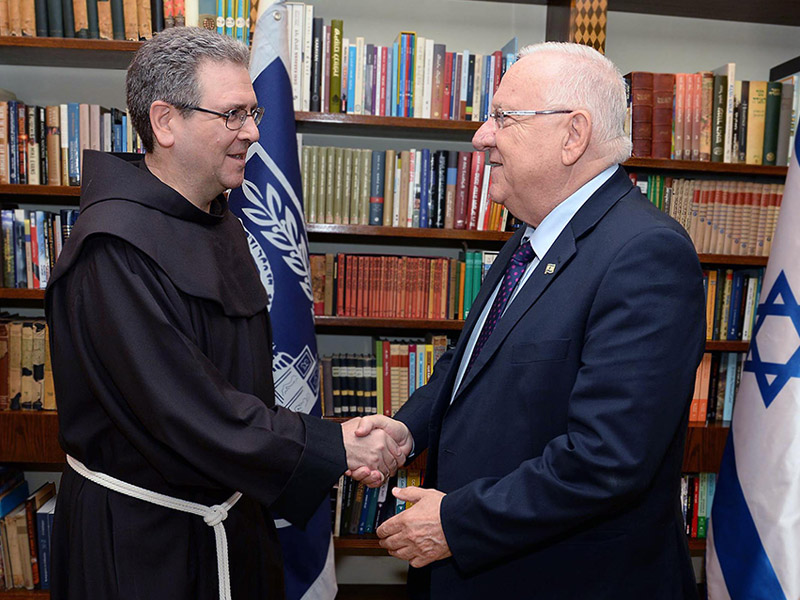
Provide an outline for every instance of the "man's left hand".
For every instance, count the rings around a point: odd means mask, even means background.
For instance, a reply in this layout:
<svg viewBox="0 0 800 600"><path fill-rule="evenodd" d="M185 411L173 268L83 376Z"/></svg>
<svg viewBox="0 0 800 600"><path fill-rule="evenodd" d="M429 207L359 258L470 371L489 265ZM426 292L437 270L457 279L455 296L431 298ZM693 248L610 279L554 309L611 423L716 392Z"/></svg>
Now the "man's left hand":
<svg viewBox="0 0 800 600"><path fill-rule="evenodd" d="M452 555L443 531L440 516L440 505L445 494L438 490L413 487L395 488L391 491L396 498L414 503L412 507L384 522L377 530L377 535L381 538L380 545L389 551L391 555L409 562L412 567L419 568Z"/></svg>

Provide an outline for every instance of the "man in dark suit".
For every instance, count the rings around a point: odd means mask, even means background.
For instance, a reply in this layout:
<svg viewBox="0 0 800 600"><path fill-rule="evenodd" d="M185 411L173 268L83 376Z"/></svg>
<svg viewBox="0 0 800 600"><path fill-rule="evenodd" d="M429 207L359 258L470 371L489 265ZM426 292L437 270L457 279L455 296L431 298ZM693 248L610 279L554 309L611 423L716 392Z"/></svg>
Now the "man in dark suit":
<svg viewBox="0 0 800 600"><path fill-rule="evenodd" d="M475 148L488 151L492 168L491 196L527 224L501 250L470 312L457 346L439 360L429 383L414 394L395 417L409 428L406 440L417 452L429 450L423 488L393 490L396 497L416 503L378 528L381 544L393 555L410 562L409 589L413 598L675 599L696 597L697 592L679 505L679 481L693 381L704 349L704 295L701 269L690 238L678 224L651 205L619 165L630 156L630 142L623 129L626 109L625 83L614 65L589 47L548 42L524 49L493 97L492 114L473 137ZM359 434L388 425L389 418L376 416L362 423Z"/></svg>

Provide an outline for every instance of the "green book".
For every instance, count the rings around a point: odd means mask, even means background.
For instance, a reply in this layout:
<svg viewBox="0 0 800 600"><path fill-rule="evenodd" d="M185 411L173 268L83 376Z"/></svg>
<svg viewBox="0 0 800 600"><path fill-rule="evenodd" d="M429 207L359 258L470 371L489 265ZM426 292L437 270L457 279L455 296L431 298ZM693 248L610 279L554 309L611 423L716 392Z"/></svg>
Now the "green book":
<svg viewBox="0 0 800 600"><path fill-rule="evenodd" d="M776 165L779 127L782 92L782 83L773 81L767 82L766 106L763 149L763 165Z"/></svg>
<svg viewBox="0 0 800 600"><path fill-rule="evenodd" d="M341 90L342 58L342 47L343 21L338 19L331 20L330 61L330 113L337 113L341 112Z"/></svg>

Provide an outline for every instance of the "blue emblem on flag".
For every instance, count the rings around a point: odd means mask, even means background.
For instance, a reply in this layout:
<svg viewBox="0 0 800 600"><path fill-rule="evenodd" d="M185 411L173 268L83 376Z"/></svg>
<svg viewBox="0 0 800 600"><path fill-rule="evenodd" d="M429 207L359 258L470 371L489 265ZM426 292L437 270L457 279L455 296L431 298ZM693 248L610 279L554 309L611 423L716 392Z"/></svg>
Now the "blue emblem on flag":
<svg viewBox="0 0 800 600"><path fill-rule="evenodd" d="M287 9L282 1L262 11L255 30L250 71L259 105L265 108L265 115L259 126L260 140L249 148L243 186L229 194L230 210L239 217L247 233L250 249L269 298L270 319L273 331L273 376L275 384L276 403L292 410L320 416L318 360L314 324L309 258L302 202L302 193L291 85L285 61L288 55L285 28ZM337 590L335 578L329 504L325 500L302 531L283 520L276 521L284 560L287 600L326 600L334 598Z"/></svg>
<svg viewBox="0 0 800 600"><path fill-rule="evenodd" d="M781 271L765 301L759 308L750 349L750 358L745 362L744 370L754 372L765 406L768 407L792 377L800 377L800 343L787 360L781 360L781 355L770 361L763 360L758 344L759 333L769 316L775 323L774 327L782 330L788 326L794 328L798 342L800 342L800 307L795 299L785 274Z"/></svg>

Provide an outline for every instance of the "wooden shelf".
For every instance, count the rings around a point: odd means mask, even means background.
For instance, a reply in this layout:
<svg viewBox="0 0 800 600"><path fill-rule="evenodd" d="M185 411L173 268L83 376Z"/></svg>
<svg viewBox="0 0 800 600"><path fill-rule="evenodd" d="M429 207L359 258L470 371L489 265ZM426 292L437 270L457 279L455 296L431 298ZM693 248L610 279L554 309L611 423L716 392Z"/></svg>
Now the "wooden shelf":
<svg viewBox="0 0 800 600"><path fill-rule="evenodd" d="M21 288L0 288L0 299L8 299L28 301L43 301L45 296L45 290Z"/></svg>
<svg viewBox="0 0 800 600"><path fill-rule="evenodd" d="M0 463L5 462L25 463L47 465L63 465L65 461L65 455L58 443L58 418L56 412L48 411L7 411L0 411Z"/></svg>
<svg viewBox="0 0 800 600"><path fill-rule="evenodd" d="M321 240L334 237L355 238L367 237L371 238L422 239L426 241L432 240L446 240L458 242L467 242L471 241L482 242L504 242L512 236L514 232L484 231L477 231L457 229L443 229L414 227L410 228L361 225L341 225L312 223L307 225L307 231L310 238ZM381 240L369 239L369 243L375 243Z"/></svg>
<svg viewBox="0 0 800 600"><path fill-rule="evenodd" d="M688 540L690 553L693 556L701 556L705 555L706 545L706 539L701 539L691 538Z"/></svg>
<svg viewBox="0 0 800 600"><path fill-rule="evenodd" d="M682 468L682 472L718 472L730 427L719 424L705 425L701 423L696 424L690 423L688 427Z"/></svg>
<svg viewBox="0 0 800 600"><path fill-rule="evenodd" d="M444 138L450 141L460 141L469 142L482 123L474 121L463 121L401 117L385 117L369 115L356 115L336 113L304 112L300 111L295 113L298 132L339 135L430 138L440 140Z"/></svg>
<svg viewBox="0 0 800 600"><path fill-rule="evenodd" d="M128 67L134 53L142 43L133 41L37 37L0 36L0 63L13 65L124 69Z"/></svg>
<svg viewBox="0 0 800 600"><path fill-rule="evenodd" d="M721 255L713 254L704 254L702 253L698 255L699 259L702 264L711 265L742 266L767 266L768 257L760 256Z"/></svg>
<svg viewBox="0 0 800 600"><path fill-rule="evenodd" d="M785 177L789 167L723 163L703 161L694 161L663 159L641 158L631 158L623 164L628 170L641 169L668 170L701 173L730 174L779 177Z"/></svg>
<svg viewBox="0 0 800 600"><path fill-rule="evenodd" d="M413 319L362 317L316 316L315 321L316 327L326 329L330 328L343 329L363 328L373 330L460 330L463 326L463 320Z"/></svg>
<svg viewBox="0 0 800 600"><path fill-rule="evenodd" d="M14 589L16 590L4 591L0 591L0 600L47 600L51 597L49 591L36 590Z"/></svg>
<svg viewBox="0 0 800 600"><path fill-rule="evenodd" d="M738 352L748 352L750 341L735 341L713 340L706 340L706 351L715 351Z"/></svg>
<svg viewBox="0 0 800 600"><path fill-rule="evenodd" d="M52 204L77 206L79 202L80 192L81 187L75 186L26 185L14 184L4 184L0 186L0 199L5 202L47 204Z"/></svg>

